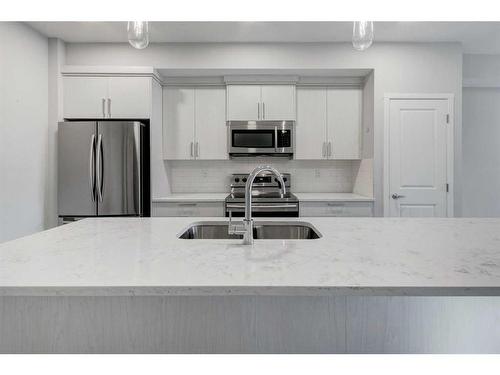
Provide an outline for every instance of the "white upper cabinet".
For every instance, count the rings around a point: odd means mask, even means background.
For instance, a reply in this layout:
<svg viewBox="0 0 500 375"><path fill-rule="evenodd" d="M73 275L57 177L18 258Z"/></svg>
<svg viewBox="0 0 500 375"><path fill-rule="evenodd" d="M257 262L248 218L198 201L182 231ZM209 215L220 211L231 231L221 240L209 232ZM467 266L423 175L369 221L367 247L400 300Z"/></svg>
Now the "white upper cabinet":
<svg viewBox="0 0 500 375"><path fill-rule="evenodd" d="M236 121L240 120L243 121L253 121L260 120L261 114L261 85L227 85L227 120Z"/></svg>
<svg viewBox="0 0 500 375"><path fill-rule="evenodd" d="M225 113L226 91L224 87L201 87L195 89L195 131L196 159L221 160L228 159L227 144L227 129L225 119Z"/></svg>
<svg viewBox="0 0 500 375"><path fill-rule="evenodd" d="M311 88L301 88L297 89L297 111L296 136L295 159L304 160L324 159L326 150L327 125L327 111L326 92L325 88L309 87Z"/></svg>
<svg viewBox="0 0 500 375"><path fill-rule="evenodd" d="M152 85L151 78L145 77L110 77L108 80L108 116L112 118L149 118L151 109L151 96Z"/></svg>
<svg viewBox="0 0 500 375"><path fill-rule="evenodd" d="M295 85L261 85L261 101L262 105L261 112L262 113L261 120L296 120Z"/></svg>
<svg viewBox="0 0 500 375"><path fill-rule="evenodd" d="M358 88L338 88L302 87L297 89L297 102L296 147L295 158L312 160L319 159L359 159L361 155L361 145L360 136L362 124L362 90Z"/></svg>
<svg viewBox="0 0 500 375"><path fill-rule="evenodd" d="M215 160L228 159L227 148L227 135L225 117L225 87L199 87L195 88L165 87L163 96L164 106L163 136L164 160L187 160L192 159Z"/></svg>
<svg viewBox="0 0 500 375"><path fill-rule="evenodd" d="M163 89L163 149L164 159L181 160L194 159L194 134L195 128L194 89L188 88L179 88L167 87Z"/></svg>
<svg viewBox="0 0 500 375"><path fill-rule="evenodd" d="M295 120L296 116L295 95L295 86L290 84L276 85L263 85L248 84L244 85L227 85L227 120L232 121L283 120Z"/></svg>
<svg viewBox="0 0 500 375"><path fill-rule="evenodd" d="M335 159L359 159L361 154L360 142L362 122L362 90L357 88L329 88L327 92L327 100L328 106L327 110L328 116L328 139L330 150L330 158Z"/></svg>
<svg viewBox="0 0 500 375"><path fill-rule="evenodd" d="M99 77L77 76L67 76L63 78L63 110L64 118L86 118L90 119L109 118L145 119L151 117L152 95L152 78L148 77Z"/></svg>
<svg viewBox="0 0 500 375"><path fill-rule="evenodd" d="M107 78L99 77L71 77L63 77L63 112L64 118L104 118L106 113L106 100L108 96L108 89Z"/></svg>

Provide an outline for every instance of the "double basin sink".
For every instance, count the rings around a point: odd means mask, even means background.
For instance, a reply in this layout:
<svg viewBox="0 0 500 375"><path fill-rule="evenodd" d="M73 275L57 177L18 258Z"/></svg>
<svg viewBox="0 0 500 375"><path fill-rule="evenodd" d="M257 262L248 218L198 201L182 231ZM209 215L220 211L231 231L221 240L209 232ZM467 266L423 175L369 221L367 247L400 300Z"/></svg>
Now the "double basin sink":
<svg viewBox="0 0 500 375"><path fill-rule="evenodd" d="M268 221L254 222L253 237L256 240L264 239L281 240L308 240L321 238L321 234L311 224L306 222ZM202 221L193 223L177 236L181 239L243 239L242 235L229 234L228 227L229 223L226 221Z"/></svg>

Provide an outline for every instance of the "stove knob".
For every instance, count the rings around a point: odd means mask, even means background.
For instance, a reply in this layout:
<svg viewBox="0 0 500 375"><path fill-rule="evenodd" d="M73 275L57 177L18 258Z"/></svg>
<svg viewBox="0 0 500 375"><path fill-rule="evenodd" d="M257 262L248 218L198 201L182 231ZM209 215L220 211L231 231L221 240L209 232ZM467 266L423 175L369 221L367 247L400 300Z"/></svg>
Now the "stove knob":
<svg viewBox="0 0 500 375"><path fill-rule="evenodd" d="M240 179L239 178L235 178L234 181L237 183L239 183Z"/></svg>
<svg viewBox="0 0 500 375"><path fill-rule="evenodd" d="M245 184L247 182L247 178L243 178L242 180Z"/></svg>
<svg viewBox="0 0 500 375"><path fill-rule="evenodd" d="M287 180L286 176L285 178L284 176L283 181L286 182Z"/></svg>

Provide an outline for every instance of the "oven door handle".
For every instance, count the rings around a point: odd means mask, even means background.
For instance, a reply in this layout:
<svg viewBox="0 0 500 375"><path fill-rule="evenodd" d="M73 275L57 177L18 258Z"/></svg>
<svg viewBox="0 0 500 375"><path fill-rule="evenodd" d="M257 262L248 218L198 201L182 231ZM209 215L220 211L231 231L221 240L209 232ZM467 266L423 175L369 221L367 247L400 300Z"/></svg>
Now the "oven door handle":
<svg viewBox="0 0 500 375"><path fill-rule="evenodd" d="M297 204L288 204L270 205L252 204L252 208L296 208L297 206ZM245 205L239 205L231 204L227 204L226 207L229 208L245 208Z"/></svg>

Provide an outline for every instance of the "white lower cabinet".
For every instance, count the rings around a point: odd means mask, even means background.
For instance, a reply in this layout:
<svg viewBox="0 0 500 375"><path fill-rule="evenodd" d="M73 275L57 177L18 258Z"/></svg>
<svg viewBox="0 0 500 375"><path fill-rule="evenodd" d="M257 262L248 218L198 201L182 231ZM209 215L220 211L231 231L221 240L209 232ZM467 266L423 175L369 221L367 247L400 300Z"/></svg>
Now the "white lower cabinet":
<svg viewBox="0 0 500 375"><path fill-rule="evenodd" d="M299 205L299 216L304 217L369 217L373 216L373 202L343 202L317 201L305 202L301 201Z"/></svg>
<svg viewBox="0 0 500 375"><path fill-rule="evenodd" d="M224 202L153 202L152 207L152 217L186 217L190 216L197 217L220 217L224 216Z"/></svg>

